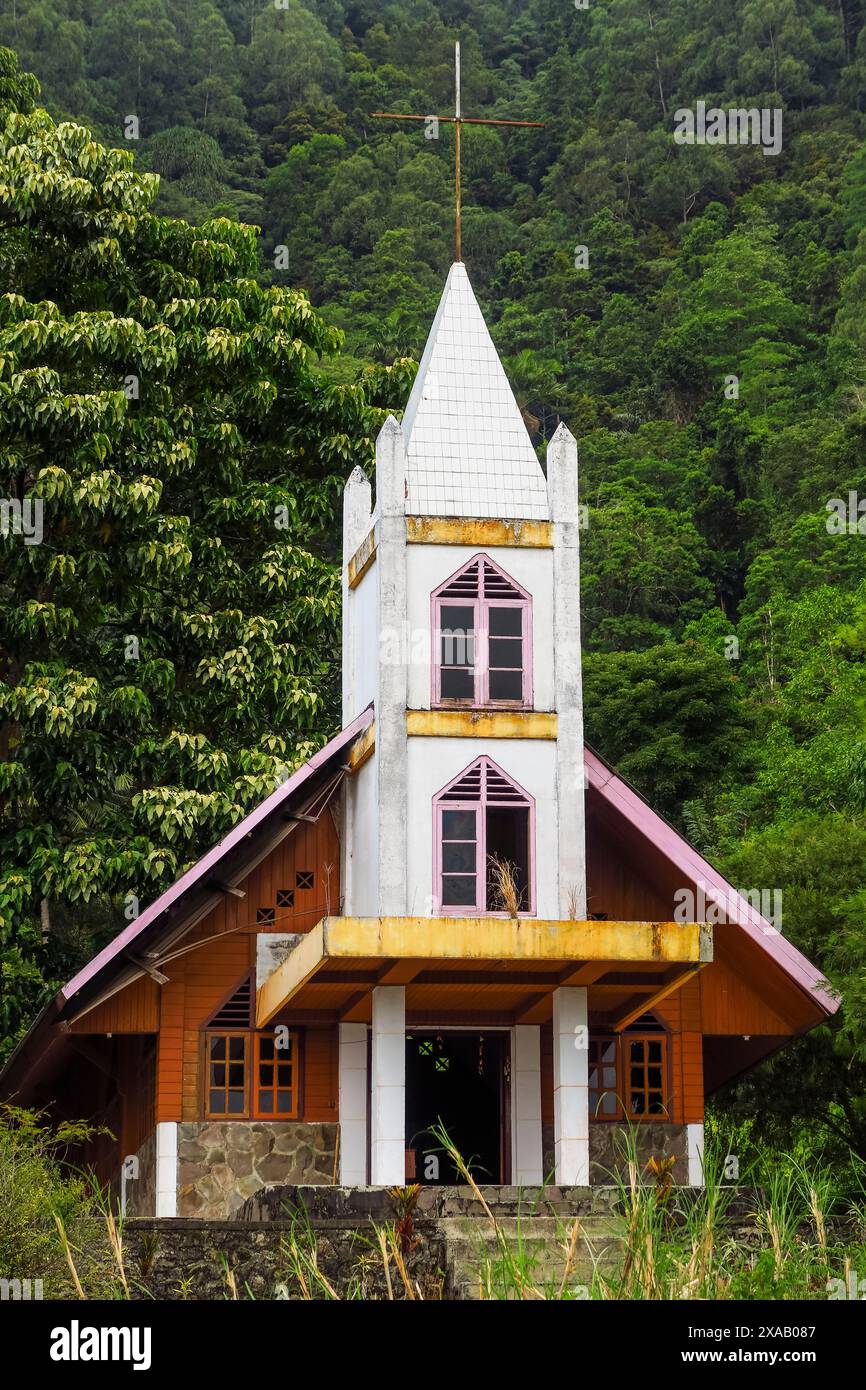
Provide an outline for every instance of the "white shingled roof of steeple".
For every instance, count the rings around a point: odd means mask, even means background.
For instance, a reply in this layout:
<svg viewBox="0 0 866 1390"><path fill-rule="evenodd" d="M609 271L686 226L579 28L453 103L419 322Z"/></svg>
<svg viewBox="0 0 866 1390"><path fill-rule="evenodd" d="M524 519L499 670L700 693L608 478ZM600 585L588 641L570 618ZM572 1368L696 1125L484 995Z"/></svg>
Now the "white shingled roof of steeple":
<svg viewBox="0 0 866 1390"><path fill-rule="evenodd" d="M516 401L473 292L464 265L456 262L451 268L404 415L403 428L408 460L406 514L415 515L548 520L549 514L546 481Z"/></svg>

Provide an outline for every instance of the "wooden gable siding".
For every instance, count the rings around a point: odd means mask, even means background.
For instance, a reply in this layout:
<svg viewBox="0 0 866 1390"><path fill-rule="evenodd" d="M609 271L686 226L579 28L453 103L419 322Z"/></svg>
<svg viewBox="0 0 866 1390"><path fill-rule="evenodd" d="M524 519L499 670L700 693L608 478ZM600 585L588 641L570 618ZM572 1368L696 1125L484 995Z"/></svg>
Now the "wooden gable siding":
<svg viewBox="0 0 866 1390"><path fill-rule="evenodd" d="M226 895L180 944L191 948L162 967L170 982L162 987L157 1092L157 1120L194 1121L202 1117L202 1105L199 1080L202 1062L202 1026L255 962L257 934L308 932L331 909L340 910L340 847L333 820L327 810L315 824L301 823L238 885L246 896ZM309 1028L304 1039L303 1119L334 1120L337 1102L337 1061L336 1028ZM279 890L295 891L294 907L277 907L276 898ZM297 888L298 874L313 872L313 888ZM260 909L274 909L275 919L270 925L256 921Z"/></svg>
<svg viewBox="0 0 866 1390"><path fill-rule="evenodd" d="M701 980L702 1013L703 1031L708 1034L733 1035L776 1035L790 1033L794 1025L792 1017L783 1017L741 972L736 970L722 945L717 952L717 958ZM797 1002L792 1000L791 1007Z"/></svg>
<svg viewBox="0 0 866 1390"><path fill-rule="evenodd" d="M159 987L150 977L143 977L136 980L70 1025L69 1032L76 1034L144 1034L157 1032L159 1023Z"/></svg>
<svg viewBox="0 0 866 1390"><path fill-rule="evenodd" d="M86 1121L99 1131L84 1145L73 1146L65 1155L66 1163L93 1170L100 1183L118 1185L122 1159L138 1152L154 1129L155 1036L126 1034L110 1037L69 1037L62 1086L52 1097L53 1121Z"/></svg>
<svg viewBox="0 0 866 1390"><path fill-rule="evenodd" d="M704 1033L777 1035L797 1033L815 1021L815 1014L802 990L736 924L720 923L714 926L714 961L701 972L699 989L701 1013L697 1028ZM588 912L604 912L610 920L672 919L677 891L697 885L685 882L677 869L622 818L615 818L600 796L591 790L587 796L587 852Z"/></svg>
<svg viewBox="0 0 866 1390"><path fill-rule="evenodd" d="M587 914L603 914L611 921L673 920L673 893L665 891L668 885L649 876L639 866L635 855L614 827L609 828L600 811L587 817L586 842L587 874Z"/></svg>
<svg viewBox="0 0 866 1390"><path fill-rule="evenodd" d="M333 1024L323 1028L309 1027L303 1033L303 1077L302 1118L307 1121L335 1121L338 1117L338 1026Z"/></svg>
<svg viewBox="0 0 866 1390"><path fill-rule="evenodd" d="M154 1097L156 1039L140 1036L118 1038L117 1072L118 1088L123 1099L121 1132L118 1136L121 1158L137 1152L154 1129Z"/></svg>

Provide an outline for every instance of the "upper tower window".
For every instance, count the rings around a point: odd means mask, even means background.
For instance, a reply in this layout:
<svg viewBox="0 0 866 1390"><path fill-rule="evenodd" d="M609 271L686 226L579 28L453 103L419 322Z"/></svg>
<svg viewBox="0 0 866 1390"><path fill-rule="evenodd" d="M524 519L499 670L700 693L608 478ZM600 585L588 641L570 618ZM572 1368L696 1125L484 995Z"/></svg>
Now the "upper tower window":
<svg viewBox="0 0 866 1390"><path fill-rule="evenodd" d="M434 592L432 621L433 637L433 681L432 700L434 705L497 706L528 707L532 702L531 671L531 596L484 554L471 559Z"/></svg>

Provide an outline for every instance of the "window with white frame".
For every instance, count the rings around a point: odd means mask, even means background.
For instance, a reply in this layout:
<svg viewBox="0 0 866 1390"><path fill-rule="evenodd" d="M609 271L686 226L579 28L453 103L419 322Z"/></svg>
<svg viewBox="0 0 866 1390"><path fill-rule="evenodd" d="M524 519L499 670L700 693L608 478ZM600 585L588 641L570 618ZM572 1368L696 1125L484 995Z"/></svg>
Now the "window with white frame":
<svg viewBox="0 0 866 1390"><path fill-rule="evenodd" d="M532 705L531 618L531 596L486 555L479 555L470 560L432 594L433 667L433 706L500 706L527 707Z"/></svg>
<svg viewBox="0 0 866 1390"><path fill-rule="evenodd" d="M535 910L534 799L487 756L480 757L434 797L435 875L434 894L443 915L532 914Z"/></svg>

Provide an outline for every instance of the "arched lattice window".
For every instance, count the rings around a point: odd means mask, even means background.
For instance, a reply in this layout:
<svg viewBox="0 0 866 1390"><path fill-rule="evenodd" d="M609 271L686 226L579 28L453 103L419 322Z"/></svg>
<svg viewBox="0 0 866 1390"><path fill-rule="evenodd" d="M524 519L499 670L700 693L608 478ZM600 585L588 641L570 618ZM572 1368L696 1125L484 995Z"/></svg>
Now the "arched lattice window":
<svg viewBox="0 0 866 1390"><path fill-rule="evenodd" d="M433 659L432 664L432 701L434 706L492 706L529 707L532 703L532 663L531 596L485 554L473 557L432 594Z"/></svg>
<svg viewBox="0 0 866 1390"><path fill-rule="evenodd" d="M535 806L534 799L486 755L481 757L445 786L434 798L434 898L441 914L454 915L533 913L535 909Z"/></svg>

